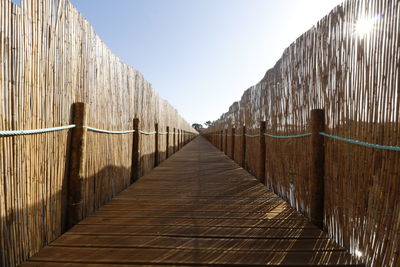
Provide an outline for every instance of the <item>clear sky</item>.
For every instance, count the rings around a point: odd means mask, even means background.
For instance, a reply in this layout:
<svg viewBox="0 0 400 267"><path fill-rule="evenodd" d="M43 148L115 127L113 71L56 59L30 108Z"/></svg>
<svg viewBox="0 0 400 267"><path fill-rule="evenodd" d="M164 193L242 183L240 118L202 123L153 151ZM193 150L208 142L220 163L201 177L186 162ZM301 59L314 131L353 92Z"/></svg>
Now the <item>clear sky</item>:
<svg viewBox="0 0 400 267"><path fill-rule="evenodd" d="M216 120L235 101L239 100L245 89L257 83L282 55L284 49L290 45L295 39L314 25L321 18L342 1L338 0L72 0L74 4L93 26L95 30L115 54L128 64L141 71L161 96L177 108L181 115L191 123L203 123L208 120Z"/></svg>

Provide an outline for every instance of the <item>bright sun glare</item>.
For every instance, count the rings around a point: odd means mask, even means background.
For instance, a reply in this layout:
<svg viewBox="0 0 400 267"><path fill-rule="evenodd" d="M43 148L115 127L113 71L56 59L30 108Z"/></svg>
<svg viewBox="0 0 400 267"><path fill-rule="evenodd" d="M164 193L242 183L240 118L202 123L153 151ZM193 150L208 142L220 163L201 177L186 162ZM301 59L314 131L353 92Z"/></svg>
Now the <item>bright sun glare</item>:
<svg viewBox="0 0 400 267"><path fill-rule="evenodd" d="M355 26L355 30L356 34L360 37L364 37L370 33L374 28L375 25L377 21L377 18L375 17L373 18L362 18L358 20Z"/></svg>
<svg viewBox="0 0 400 267"><path fill-rule="evenodd" d="M363 255L363 253L357 249L355 252L355 255L358 257L362 257Z"/></svg>

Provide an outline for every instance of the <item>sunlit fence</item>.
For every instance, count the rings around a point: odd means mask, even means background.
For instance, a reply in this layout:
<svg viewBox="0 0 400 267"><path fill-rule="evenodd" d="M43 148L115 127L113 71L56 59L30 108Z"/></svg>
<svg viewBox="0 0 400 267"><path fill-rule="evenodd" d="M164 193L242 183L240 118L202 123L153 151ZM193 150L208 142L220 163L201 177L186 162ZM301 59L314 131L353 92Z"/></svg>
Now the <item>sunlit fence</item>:
<svg viewBox="0 0 400 267"><path fill-rule="evenodd" d="M0 0L0 243L0 266L13 266L37 252L39 248L58 237L67 227L70 205L80 206L83 218L130 184L132 175L141 176L178 149L192 137L194 131L168 102L162 100L139 72L120 61L97 36L91 26L67 0L21 0L21 8L7 0ZM80 196L73 196L69 179L74 131L84 132L84 149L78 147L76 155L84 156L78 171L81 183ZM72 107L75 102L86 102L86 123L74 129L74 111ZM134 143L135 133L140 134L138 143ZM56 128L68 126L64 129ZM135 167L132 162L137 162Z"/></svg>
<svg viewBox="0 0 400 267"><path fill-rule="evenodd" d="M310 186L310 180L315 174L313 134L321 136L323 153L321 157L322 187L318 193L322 195L322 212L323 226L330 236L349 249L353 254L364 258L369 266L399 266L400 238L400 154L399 150L400 142L400 82L399 50L400 38L400 6L397 0L351 0L343 3L296 40L284 53L273 69L269 70L260 82L246 91L239 102L235 103L204 133L211 141L239 163L260 178L270 188L309 218L315 206L315 192ZM322 109L324 114L323 131L313 133L310 114L313 109Z"/></svg>

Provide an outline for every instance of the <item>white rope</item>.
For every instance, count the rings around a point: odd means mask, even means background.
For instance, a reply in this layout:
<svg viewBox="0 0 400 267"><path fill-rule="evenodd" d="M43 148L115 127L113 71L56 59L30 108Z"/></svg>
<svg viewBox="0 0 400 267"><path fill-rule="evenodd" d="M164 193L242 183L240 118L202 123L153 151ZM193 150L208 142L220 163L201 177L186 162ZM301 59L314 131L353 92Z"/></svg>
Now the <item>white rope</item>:
<svg viewBox="0 0 400 267"><path fill-rule="evenodd" d="M155 132L150 132L140 131L141 134L148 135L153 135L157 133Z"/></svg>
<svg viewBox="0 0 400 267"><path fill-rule="evenodd" d="M74 125L71 125L56 127L40 129L24 130L16 130L4 131L0 131L0 136L8 136L27 135L44 133L60 131L74 128L77 126L73 124ZM135 132L135 130L129 130L117 131L101 129L96 128L88 126L83 126L83 128L85 128L90 131L94 132L112 134L127 134ZM158 133L154 131L152 132L138 131L142 134L147 135L153 135ZM159 135L165 135L169 134L174 135L179 135L179 133L167 132L159 132ZM183 135L193 135L193 133L180 133Z"/></svg>
<svg viewBox="0 0 400 267"><path fill-rule="evenodd" d="M27 135L43 133L53 132L65 130L74 128L77 126L75 125L66 125L68 126L64 126L49 128L40 129L24 130L16 130L4 131L0 131L0 136L8 136Z"/></svg>
<svg viewBox="0 0 400 267"><path fill-rule="evenodd" d="M87 126L83 126L83 128L85 128L89 130L89 131L101 133L114 134L126 134L135 132L135 130L129 130L119 131L115 131L100 129L95 128Z"/></svg>
<svg viewBox="0 0 400 267"><path fill-rule="evenodd" d="M245 134L246 137L254 138L255 137L259 137L260 135L261 134L253 135L249 134Z"/></svg>

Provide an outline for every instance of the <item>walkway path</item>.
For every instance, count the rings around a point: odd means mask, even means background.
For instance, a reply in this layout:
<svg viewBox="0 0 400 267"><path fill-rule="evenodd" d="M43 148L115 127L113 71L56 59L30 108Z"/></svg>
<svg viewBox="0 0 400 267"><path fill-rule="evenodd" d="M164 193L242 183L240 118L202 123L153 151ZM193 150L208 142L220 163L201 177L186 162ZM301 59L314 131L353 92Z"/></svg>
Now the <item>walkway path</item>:
<svg viewBox="0 0 400 267"><path fill-rule="evenodd" d="M23 266L102 266L106 264L122 266L143 265L207 265L278 266L361 266L342 249L286 203L262 185L252 176L200 136L184 148L100 209L35 255Z"/></svg>

